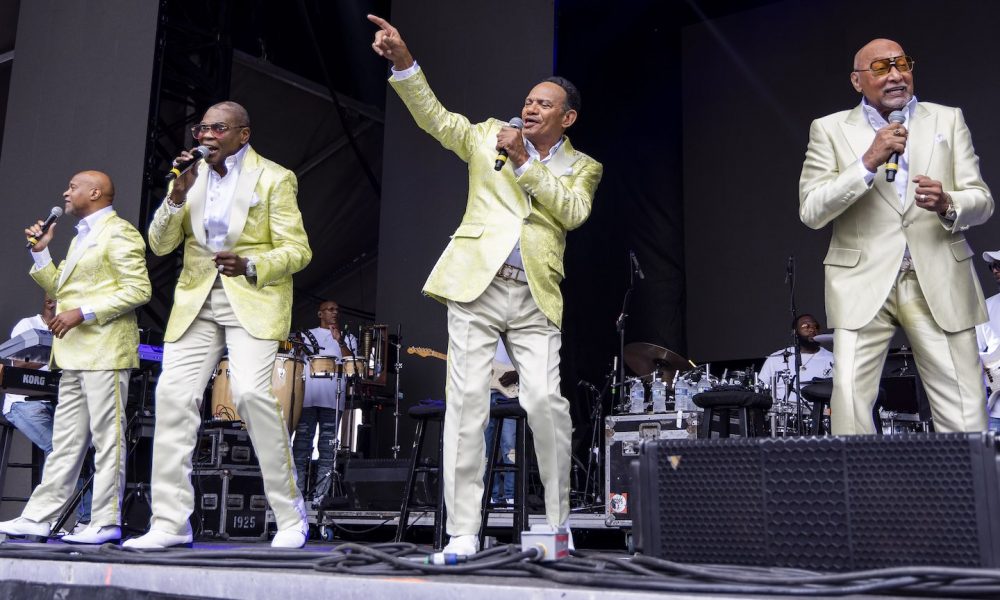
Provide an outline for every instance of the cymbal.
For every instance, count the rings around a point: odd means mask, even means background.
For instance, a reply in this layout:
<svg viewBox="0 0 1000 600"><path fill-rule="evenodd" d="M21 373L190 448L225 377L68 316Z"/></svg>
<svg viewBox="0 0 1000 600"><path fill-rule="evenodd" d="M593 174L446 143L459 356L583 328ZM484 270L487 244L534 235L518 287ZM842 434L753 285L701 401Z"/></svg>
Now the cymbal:
<svg viewBox="0 0 1000 600"><path fill-rule="evenodd" d="M645 377L657 370L663 372L664 380L668 381L673 378L673 372L677 370L687 370L691 368L687 360L678 354L667 349L653 344L640 342L633 342L624 347L624 359L627 366L635 373Z"/></svg>
<svg viewBox="0 0 1000 600"><path fill-rule="evenodd" d="M812 338L814 342L818 344L823 348L832 352L834 343L834 334L818 334Z"/></svg>

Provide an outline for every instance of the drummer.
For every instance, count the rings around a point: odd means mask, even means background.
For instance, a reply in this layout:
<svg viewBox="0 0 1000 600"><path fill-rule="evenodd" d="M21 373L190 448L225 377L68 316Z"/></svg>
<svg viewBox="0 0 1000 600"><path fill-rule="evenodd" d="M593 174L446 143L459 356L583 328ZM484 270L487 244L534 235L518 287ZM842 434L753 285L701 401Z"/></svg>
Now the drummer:
<svg viewBox="0 0 1000 600"><path fill-rule="evenodd" d="M821 347L813 338L822 331L818 321L812 314L804 313L796 317L793 322L797 343L801 352L800 383L804 385L814 380L832 377L833 363L833 352ZM792 378L795 368L794 347L788 347L769 354L762 367L758 379L766 385L771 385L776 401L788 400L792 405L798 400L794 390L795 382ZM789 394L788 387L789 382L793 389Z"/></svg>
<svg viewBox="0 0 1000 600"><path fill-rule="evenodd" d="M333 486L338 424L345 405L345 384L342 367L343 357L355 355L358 346L356 337L342 331L339 321L339 305L330 299L320 303L318 311L319 326L306 332L306 346L310 355L306 365L305 394L301 416L295 431L292 450L297 476L297 485L304 498L312 501L314 507L321 507L333 491ZM318 428L318 461L310 496L307 495L308 465L313 453L317 424ZM320 373L320 367L328 371Z"/></svg>

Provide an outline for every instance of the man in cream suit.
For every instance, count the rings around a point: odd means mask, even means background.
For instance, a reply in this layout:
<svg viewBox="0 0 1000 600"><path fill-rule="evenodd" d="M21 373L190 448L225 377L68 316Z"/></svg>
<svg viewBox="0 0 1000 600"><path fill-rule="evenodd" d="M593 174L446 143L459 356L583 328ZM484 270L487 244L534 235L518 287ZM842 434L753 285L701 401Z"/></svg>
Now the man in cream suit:
<svg viewBox="0 0 1000 600"><path fill-rule="evenodd" d="M860 106L813 121L800 181L800 219L814 230L833 223L831 243L825 261L828 322L834 329L834 388L831 404L833 434L873 433L871 414L888 345L897 327L903 328L915 353L915 361L927 391L936 431L980 431L986 427L982 380L974 326L986 320L983 295L970 260L974 255L962 232L987 220L993 212L993 199L981 176L968 128L959 109L918 101L913 94L913 61L895 41L877 38L857 52L851 77L853 87L863 95ZM886 162L899 166L894 182L887 181ZM889 122L893 111L900 112L905 122Z"/></svg>
<svg viewBox="0 0 1000 600"><path fill-rule="evenodd" d="M0 532L39 539L50 535L50 523L57 518L75 491L79 473L91 441L96 451L91 525L80 532L62 537L66 543L97 544L120 541L121 503L125 480L124 404L127 397L130 369L137 368L139 335L134 310L149 301L151 290L145 262L145 245L139 232L113 210L114 186L107 174L88 170L73 176L64 195L66 212L79 218L78 233L71 243L66 260L56 267L47 248L56 230L55 223L43 235L40 222L24 230L30 240L37 240L31 251L35 263L29 274L56 302L56 315L47 323L54 337L49 366L62 370L52 436L52 448L41 480L18 519L0 523Z"/></svg>
<svg viewBox="0 0 1000 600"><path fill-rule="evenodd" d="M522 110L523 132L495 119L472 125L466 117L446 110L436 98L396 29L382 18L368 16L379 27L372 48L394 64L390 82L420 127L469 164L470 186L465 215L424 286L423 292L447 304L449 340L444 447L444 482L450 540L443 552L464 555L477 552L484 468L484 430L489 410L489 376L499 337L503 336L520 379L520 401L533 431L540 475L545 489L546 519L552 528L565 528L569 512L569 491L571 419L567 400L560 395L559 358L561 335L563 258L566 232L579 226L589 217L594 193L602 175L602 165L574 149L563 132L576 121L580 97L572 83L554 76L532 88ZM499 150L505 150L510 160L496 173L494 164Z"/></svg>
<svg viewBox="0 0 1000 600"><path fill-rule="evenodd" d="M278 342L289 334L293 275L309 263L311 252L296 201L297 183L294 173L258 155L249 145L250 123L246 109L234 102L223 102L210 107L199 124L191 128L196 141L210 150L205 160L176 179L150 224L148 238L151 251L163 256L183 244L183 266L165 336L163 371L157 386L152 478L152 516L149 533L124 543L129 548L157 548L191 544L192 534L188 520L195 500L190 479L203 391L224 350L228 350L233 401L246 426L258 455L267 498L277 520L278 532L272 542L273 547L296 548L304 545L308 531L303 499L298 491L285 418L270 386ZM184 151L174 165L192 158Z"/></svg>

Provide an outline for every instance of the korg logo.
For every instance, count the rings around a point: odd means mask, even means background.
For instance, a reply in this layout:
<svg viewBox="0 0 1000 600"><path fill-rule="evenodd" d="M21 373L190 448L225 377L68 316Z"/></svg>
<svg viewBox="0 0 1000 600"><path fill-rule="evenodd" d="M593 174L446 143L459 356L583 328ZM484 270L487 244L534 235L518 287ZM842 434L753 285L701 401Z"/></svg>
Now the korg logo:
<svg viewBox="0 0 1000 600"><path fill-rule="evenodd" d="M23 378L23 383L27 385L37 385L41 386L45 385L45 379L43 376L26 374Z"/></svg>

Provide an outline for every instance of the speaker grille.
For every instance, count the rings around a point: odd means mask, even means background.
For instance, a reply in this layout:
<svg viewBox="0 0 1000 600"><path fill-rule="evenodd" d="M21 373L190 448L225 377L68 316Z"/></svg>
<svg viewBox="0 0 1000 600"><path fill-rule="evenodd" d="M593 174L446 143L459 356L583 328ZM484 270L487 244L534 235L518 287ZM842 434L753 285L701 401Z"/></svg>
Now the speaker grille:
<svg viewBox="0 0 1000 600"><path fill-rule="evenodd" d="M1000 552L993 537L1000 533L1000 520L993 514L1000 505L994 437L986 434L916 434L897 436L878 436L648 441L643 447L640 472L639 539L648 553L679 562L782 566L827 570L849 570L909 565L996 566Z"/></svg>
<svg viewBox="0 0 1000 600"><path fill-rule="evenodd" d="M876 438L865 443L854 443L845 457L852 504L854 508L855 558L859 565L901 566L932 561L938 565L959 566L979 563L978 546L968 542L979 537L976 504L976 490L969 445L963 436L914 436Z"/></svg>

